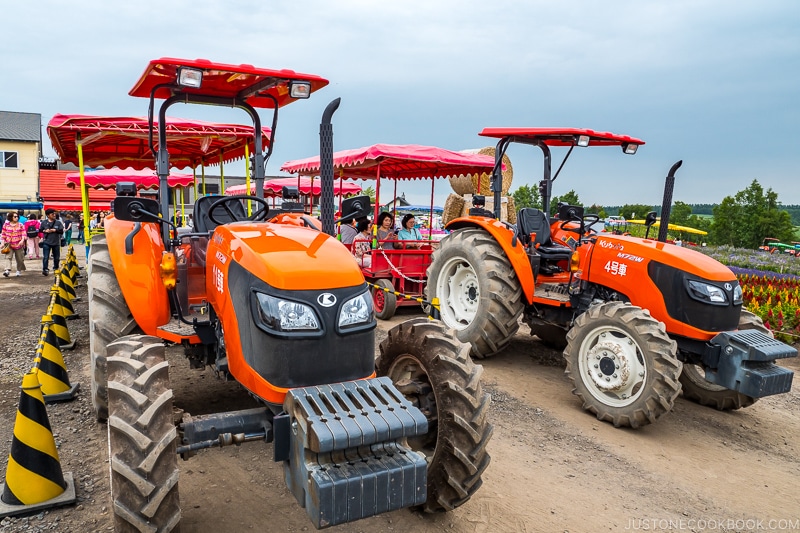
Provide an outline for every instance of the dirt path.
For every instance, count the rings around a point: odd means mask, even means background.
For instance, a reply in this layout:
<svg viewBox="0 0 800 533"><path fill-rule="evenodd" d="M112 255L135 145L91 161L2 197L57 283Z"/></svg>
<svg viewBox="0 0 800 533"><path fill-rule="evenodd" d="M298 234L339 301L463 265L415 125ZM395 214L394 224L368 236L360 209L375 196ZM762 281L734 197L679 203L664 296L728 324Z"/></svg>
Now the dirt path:
<svg viewBox="0 0 800 533"><path fill-rule="evenodd" d="M345 532L585 532L642 530L709 531L800 530L800 449L800 386L797 381L791 393L767 399L739 412L721 413L678 399L674 411L652 426L637 430L616 429L582 411L578 400L570 392L560 355L542 346L523 326L507 351L484 362L484 380L493 397L492 414L495 431L490 447L492 462L484 477L484 485L473 500L450 514L430 515L401 511L330 529ZM180 492L184 532L242 531L311 531L313 527L284 484L282 466L273 462L271 445L251 444L204 452L181 464ZM94 423L88 402L88 338L85 300L75 304L83 319L69 322L70 331L80 345L64 355L72 382L79 381L83 388L74 402L48 406L48 414L60 453L62 469L75 475L79 500L76 505L20 518L0 520L0 531L48 531L71 532L102 531L111 529L105 426ZM0 349L0 427L5 445L10 446L22 375L30 366L41 316L47 304L50 279L37 274L32 261L28 275L18 280L0 278L0 295L7 311L0 327L4 342ZM191 370L178 349L168 349L176 405L194 414L254 406L237 383L219 381L211 371ZM416 315L413 309L403 308L393 321L379 323L378 340L382 339L391 325ZM800 371L796 359L786 365ZM2 452L2 468L5 473L6 453Z"/></svg>

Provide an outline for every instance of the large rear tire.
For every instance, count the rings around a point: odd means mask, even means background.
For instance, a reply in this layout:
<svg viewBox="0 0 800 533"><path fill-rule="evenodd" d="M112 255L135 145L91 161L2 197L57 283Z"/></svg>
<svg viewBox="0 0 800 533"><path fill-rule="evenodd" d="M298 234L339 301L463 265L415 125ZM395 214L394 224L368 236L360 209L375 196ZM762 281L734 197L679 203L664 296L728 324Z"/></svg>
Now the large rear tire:
<svg viewBox="0 0 800 533"><path fill-rule="evenodd" d="M457 230L441 241L439 249L432 254L432 262L427 271L426 300L430 301L435 297L439 299L441 319L447 327L455 329L458 340L472 344L471 355L477 358L484 358L495 354L505 348L519 328L519 318L523 310L522 291L515 272L502 248L490 234L480 229Z"/></svg>
<svg viewBox="0 0 800 533"><path fill-rule="evenodd" d="M412 449L425 455L427 462L427 501L422 507L425 512L449 511L467 502L482 484L482 474L491 461L486 448L494 429L487 419L491 395L482 391L480 379L483 368L473 363L469 356L469 346L458 342L442 323L424 318L417 318L402 323L389 330L387 338L380 345L380 355L376 362L378 376L388 376L402 393L425 414L429 424L428 433L422 437L409 440Z"/></svg>
<svg viewBox="0 0 800 533"><path fill-rule="evenodd" d="M599 420L611 422L615 427L639 427L652 423L671 410L680 389L678 378L681 372L681 364L676 355L677 345L667 334L664 325L650 316L649 311L621 302L609 302L592 306L578 318L567 336L568 345L564 352L567 365L566 372L574 387L572 392L582 400L583 408L595 414Z"/></svg>
<svg viewBox="0 0 800 533"><path fill-rule="evenodd" d="M684 398L702 405L711 407L718 410L735 410L753 405L757 399L709 382L705 378L705 372L701 365L684 364L680 379L682 386ZM743 330L757 330L774 338L773 332L764 326L763 322L757 315L742 309L738 329Z"/></svg>
<svg viewBox="0 0 800 533"><path fill-rule="evenodd" d="M177 531L180 518L176 445L177 432L173 421L172 404L172 391L169 385L168 365L162 341L155 337L141 335L124 337L108 345L108 376L109 408L108 430L111 489L116 532L151 531L161 533Z"/></svg>
<svg viewBox="0 0 800 533"><path fill-rule="evenodd" d="M105 235L96 235L92 239L89 261L88 288L89 332L91 385L91 399L97 420L103 422L108 418L108 405L106 351L107 345L118 338L137 331L137 325L124 298L112 264Z"/></svg>
<svg viewBox="0 0 800 533"><path fill-rule="evenodd" d="M390 281L386 279L378 279L375 284L377 287L372 288L373 294L373 305L377 319L388 320L394 316L397 306L397 297L394 293L394 287Z"/></svg>

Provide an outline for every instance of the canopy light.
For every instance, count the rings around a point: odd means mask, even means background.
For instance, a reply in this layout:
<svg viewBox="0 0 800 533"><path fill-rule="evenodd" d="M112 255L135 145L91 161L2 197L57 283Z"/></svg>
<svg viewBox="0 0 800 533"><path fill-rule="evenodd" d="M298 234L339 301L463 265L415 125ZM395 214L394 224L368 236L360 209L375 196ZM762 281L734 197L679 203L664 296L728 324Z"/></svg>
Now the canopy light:
<svg viewBox="0 0 800 533"><path fill-rule="evenodd" d="M177 77L178 84L182 86L198 89L201 87L203 74L202 70L185 67L179 67Z"/></svg>
<svg viewBox="0 0 800 533"><path fill-rule="evenodd" d="M632 155L636 153L638 148L638 144L632 143L623 143L622 146L623 152L626 154Z"/></svg>
<svg viewBox="0 0 800 533"><path fill-rule="evenodd" d="M590 138L588 135L579 135L577 139L577 145L581 147L585 147L589 146Z"/></svg>
<svg viewBox="0 0 800 533"><path fill-rule="evenodd" d="M311 92L311 86L310 82L292 81L290 84L290 95L292 98L305 99L309 99Z"/></svg>

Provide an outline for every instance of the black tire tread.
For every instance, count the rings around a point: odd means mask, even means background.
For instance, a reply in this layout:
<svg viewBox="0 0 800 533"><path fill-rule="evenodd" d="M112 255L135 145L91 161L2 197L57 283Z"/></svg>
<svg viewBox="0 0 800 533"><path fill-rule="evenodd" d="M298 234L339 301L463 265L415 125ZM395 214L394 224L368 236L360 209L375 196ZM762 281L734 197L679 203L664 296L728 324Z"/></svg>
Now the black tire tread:
<svg viewBox="0 0 800 533"><path fill-rule="evenodd" d="M169 386L169 374L162 340L155 337L139 335L125 337L108 345L108 372L109 414L108 422L109 456L113 507L115 518L115 532L149 531L160 533L178 531L180 516L176 446L177 432L172 419L172 391Z"/></svg>
<svg viewBox="0 0 800 533"><path fill-rule="evenodd" d="M480 282L481 288L480 308L476 315L476 319L466 328L456 332L458 339L471 344L471 355L479 359L494 355L506 347L519 329L519 318L523 311L522 290L515 272L502 248L492 236L484 230L471 228L456 231L441 241L439 249L432 254L431 264L427 271L427 282L425 290L425 299L431 301L434 296L435 287L444 261L442 258L445 252L454 249L471 264L477 275L486 278Z"/></svg>
<svg viewBox="0 0 800 533"><path fill-rule="evenodd" d="M397 297L392 291L391 293L383 291L384 305L383 309L379 311L376 308L376 317L383 320L389 320L395 315L397 306ZM374 283L379 287L389 289L394 292L394 287L390 281L386 279L379 279ZM379 288L373 288L374 291L379 291Z"/></svg>
<svg viewBox="0 0 800 533"><path fill-rule="evenodd" d="M411 355L422 365L432 385L436 399L438 424L435 451L428 467L428 500L421 508L427 512L449 511L467 502L482 484L482 475L491 460L486 447L494 430L488 419L490 395L483 392L480 379L484 367L473 363L469 356L469 346L458 342L442 323L424 318L417 318L402 323L390 330L387 337L380 345L380 354L376 363L378 375L387 375L397 357Z"/></svg>
<svg viewBox="0 0 800 533"><path fill-rule="evenodd" d="M88 281L89 323L91 375L91 399L97 420L102 422L108 419L108 406L106 346L118 338L135 332L138 328L130 310L122 295L121 289L112 265L105 235L97 235L92 240Z"/></svg>

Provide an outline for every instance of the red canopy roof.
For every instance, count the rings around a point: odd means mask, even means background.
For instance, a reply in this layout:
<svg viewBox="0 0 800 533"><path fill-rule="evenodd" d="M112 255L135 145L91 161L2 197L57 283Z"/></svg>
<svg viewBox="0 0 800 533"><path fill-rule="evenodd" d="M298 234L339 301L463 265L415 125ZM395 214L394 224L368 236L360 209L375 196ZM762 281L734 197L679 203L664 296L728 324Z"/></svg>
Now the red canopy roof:
<svg viewBox="0 0 800 533"><path fill-rule="evenodd" d="M541 139L548 146L571 146L575 141L575 137L579 135L585 135L590 137L589 146L611 146L626 143L641 145L646 143L642 140L625 135L620 135L609 132L599 132L591 129L565 128L497 128L490 127L482 130L479 135L486 137L501 138L512 136Z"/></svg>
<svg viewBox="0 0 800 533"><path fill-rule="evenodd" d="M101 166L112 167L155 168L155 159L148 145L148 119L140 117L104 117L56 114L50 121L46 129L53 147L62 161L78 165L77 143L78 134L82 140L84 165L92 167ZM236 124L222 124L175 118L167 118L167 141L170 157L170 165L177 168L196 167L203 163L212 165L220 163L220 153L225 163L244 157L244 147L247 143L251 154L253 150L253 127ZM269 142L270 128L262 128L264 146ZM158 149L157 131L154 131L154 148Z"/></svg>
<svg viewBox="0 0 800 533"><path fill-rule="evenodd" d="M85 184L90 187L104 189L115 188L118 182L135 182L138 189L158 189L159 179L157 173L153 170L145 169L141 170L112 168L103 170L84 172ZM193 175L171 173L168 177L168 187L174 187L179 186L184 187L192 185L194 181ZM66 175L65 182L67 186L73 188L80 185L80 172L73 172Z"/></svg>
<svg viewBox="0 0 800 533"><path fill-rule="evenodd" d="M494 165L494 157L477 154L467 154L429 146L376 144L366 147L336 152L333 157L336 176L342 175L347 178L374 179L379 171L382 178L399 179L428 179L467 174L490 172ZM307 175L319 175L319 155L306 159L290 161L283 164L282 171Z"/></svg>
<svg viewBox="0 0 800 533"><path fill-rule="evenodd" d="M300 194L307 195L312 194L312 179L308 177L290 177L286 178L279 178L268 180L264 182L264 188L265 196L280 196L283 186L298 186ZM338 195L342 193L346 196L359 194L362 190L360 186L352 182L340 182L337 180L334 184L334 194ZM229 195L247 194L245 185L236 185L226 189L224 194ZM321 194L321 180L316 178L313 182L313 195L317 196ZM255 185L251 183L250 190L250 194L253 194L255 190Z"/></svg>
<svg viewBox="0 0 800 533"><path fill-rule="evenodd" d="M251 105L258 108L271 108L275 106L273 100L264 96L268 94L276 98L279 108L297 100L289 96L289 82L294 81L308 81L311 85L311 93L328 85L328 80L315 75L298 73L288 69L278 70L264 69L245 64L233 65L212 62L206 59L197 59L193 60L170 58L161 58L151 61L140 78L129 92L131 96L149 98L153 88L158 85L169 84L156 90L154 98L165 99L170 97L177 91L193 94L199 94L229 98L242 97ZM201 89L175 86L178 68L184 66L203 70Z"/></svg>

